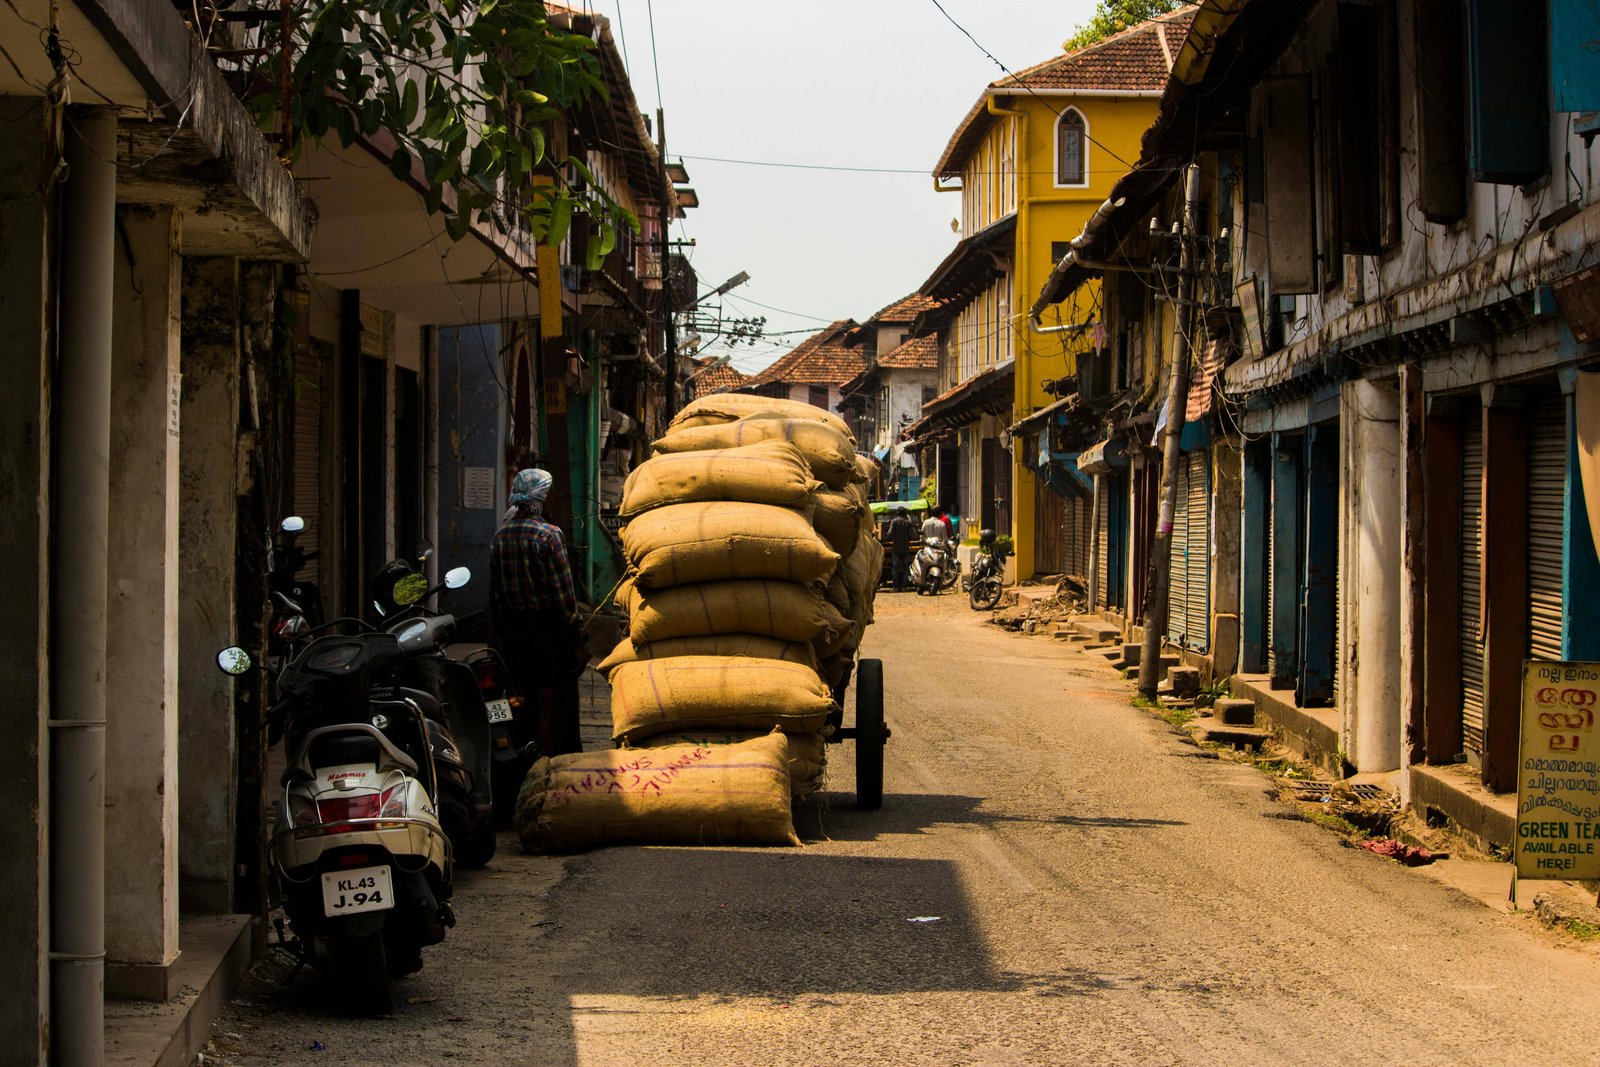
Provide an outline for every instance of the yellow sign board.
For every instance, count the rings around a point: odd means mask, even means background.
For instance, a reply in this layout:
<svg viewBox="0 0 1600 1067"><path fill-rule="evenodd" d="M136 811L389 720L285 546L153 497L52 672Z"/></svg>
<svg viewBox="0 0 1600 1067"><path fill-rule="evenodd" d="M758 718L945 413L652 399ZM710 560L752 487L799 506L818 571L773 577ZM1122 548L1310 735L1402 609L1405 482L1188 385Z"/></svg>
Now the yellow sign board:
<svg viewBox="0 0 1600 1067"><path fill-rule="evenodd" d="M1518 879L1586 880L1600 878L1600 693L1600 662L1528 662L1524 664L1514 861Z"/></svg>

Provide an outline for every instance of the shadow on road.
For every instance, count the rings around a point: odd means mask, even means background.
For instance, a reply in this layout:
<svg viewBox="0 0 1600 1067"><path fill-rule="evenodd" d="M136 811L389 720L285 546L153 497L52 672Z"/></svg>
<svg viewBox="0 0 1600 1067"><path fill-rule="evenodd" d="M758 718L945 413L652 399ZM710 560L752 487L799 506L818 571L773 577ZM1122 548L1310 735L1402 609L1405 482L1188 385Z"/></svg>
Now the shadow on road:
<svg viewBox="0 0 1600 1067"><path fill-rule="evenodd" d="M558 912L568 919L546 939L550 965L573 996L616 995L669 999L710 995L787 998L803 994L1014 990L1022 987L1020 980L995 970L954 864L943 861L897 858L823 856L811 851L627 848L592 854L574 863L570 877L553 892ZM570 920L589 915L598 921L587 928Z"/></svg>
<svg viewBox="0 0 1600 1067"><path fill-rule="evenodd" d="M803 840L872 841L884 836L922 833L936 826L991 826L1005 824L1053 825L1094 829L1149 829L1189 825L1181 820L1113 816L1096 817L1065 814L1031 815L981 809L985 798L953 795L925 794L895 794L885 796L883 809L868 812L856 807L853 795L823 792L818 798L796 804L795 827Z"/></svg>

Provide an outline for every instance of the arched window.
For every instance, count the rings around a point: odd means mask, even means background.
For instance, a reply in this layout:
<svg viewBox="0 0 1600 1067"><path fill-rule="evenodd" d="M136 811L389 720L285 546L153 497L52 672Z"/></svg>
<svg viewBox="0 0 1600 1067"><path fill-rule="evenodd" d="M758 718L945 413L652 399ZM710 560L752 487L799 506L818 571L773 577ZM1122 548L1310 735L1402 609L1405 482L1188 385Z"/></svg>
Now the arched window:
<svg viewBox="0 0 1600 1067"><path fill-rule="evenodd" d="M1068 108L1060 117L1057 128L1057 184L1061 186L1087 186L1087 124L1082 114L1074 108Z"/></svg>

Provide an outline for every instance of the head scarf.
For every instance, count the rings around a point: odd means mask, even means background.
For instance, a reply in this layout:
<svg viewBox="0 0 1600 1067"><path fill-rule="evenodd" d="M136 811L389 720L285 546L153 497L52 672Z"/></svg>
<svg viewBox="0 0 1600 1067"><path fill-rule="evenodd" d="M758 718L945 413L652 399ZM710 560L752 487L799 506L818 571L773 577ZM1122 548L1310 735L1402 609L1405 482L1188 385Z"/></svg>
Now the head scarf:
<svg viewBox="0 0 1600 1067"><path fill-rule="evenodd" d="M509 507L503 518L503 524L517 518L540 514L543 502L552 487L553 479L549 472L536 468L528 468L518 472L514 478L508 498Z"/></svg>

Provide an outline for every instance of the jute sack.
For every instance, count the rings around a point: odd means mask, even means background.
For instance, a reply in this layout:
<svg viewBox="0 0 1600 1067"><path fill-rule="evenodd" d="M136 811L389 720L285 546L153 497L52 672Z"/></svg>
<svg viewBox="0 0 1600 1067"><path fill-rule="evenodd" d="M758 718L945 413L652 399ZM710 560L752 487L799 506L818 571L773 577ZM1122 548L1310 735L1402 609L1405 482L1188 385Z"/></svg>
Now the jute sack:
<svg viewBox="0 0 1600 1067"><path fill-rule="evenodd" d="M782 734L786 741L786 756L791 782L791 793L796 796L808 796L820 789L826 764L826 741L822 732ZM652 737L641 743L641 748L652 749L681 745L716 748L771 735L758 731L676 731Z"/></svg>
<svg viewBox="0 0 1600 1067"><path fill-rule="evenodd" d="M778 733L719 748L691 745L654 749L623 749L570 754L536 761L524 781L517 800L515 819L522 846L529 852L569 852L611 844L654 844L799 845L792 822L786 739Z"/></svg>
<svg viewBox="0 0 1600 1067"><path fill-rule="evenodd" d="M720 634L703 636L674 638L650 643L636 648L629 637L624 636L609 654L596 666L596 670L607 675L621 663L693 655L734 656L789 661L816 668L815 652L808 643L787 641L756 634Z"/></svg>
<svg viewBox="0 0 1600 1067"><path fill-rule="evenodd" d="M636 647L664 639L719 634L756 634L797 642L809 642L830 623L820 596L804 585L776 580L744 579L652 590L634 586L629 592L630 638Z"/></svg>
<svg viewBox="0 0 1600 1067"><path fill-rule="evenodd" d="M821 606L826 623L822 631L813 639L812 644L820 660L841 650L854 648L858 646L863 627L850 619L825 600Z"/></svg>
<svg viewBox="0 0 1600 1067"><path fill-rule="evenodd" d="M720 424L763 414L818 422L832 427L849 437L854 445L854 437L848 426L840 417L810 403L787 399L725 393L701 397L685 405L667 427L669 432L681 429Z"/></svg>
<svg viewBox="0 0 1600 1067"><path fill-rule="evenodd" d="M815 531L807 517L796 510L764 504L713 502L672 504L648 511L629 521L622 531L622 546L639 586L661 588L740 578L771 578L803 583L827 580L837 567L839 557Z"/></svg>
<svg viewBox="0 0 1600 1067"><path fill-rule="evenodd" d="M611 705L614 740L634 741L667 731L703 728L767 730L777 727L796 732L818 731L834 708L830 693L813 668L791 662L740 657L686 656L621 664L611 675Z"/></svg>
<svg viewBox="0 0 1600 1067"><path fill-rule="evenodd" d="M672 504L716 500L800 507L809 501L808 493L821 485L812 478L808 462L798 448L786 441L769 441L740 447L656 456L631 471L624 484L619 514L628 519L650 509Z"/></svg>
<svg viewBox="0 0 1600 1067"><path fill-rule="evenodd" d="M845 613L864 627L874 621L873 605L882 570L884 548L874 535L863 533L856 551L845 560L836 579L841 577L848 591L851 608Z"/></svg>
<svg viewBox="0 0 1600 1067"><path fill-rule="evenodd" d="M850 590L846 581L844 568L841 567L831 578L824 590L824 599L844 616L849 617L851 613L852 603Z"/></svg>
<svg viewBox="0 0 1600 1067"><path fill-rule="evenodd" d="M675 430L652 443L657 455L665 455L737 447L772 441L787 441L795 445L806 458L815 477L832 488L842 488L857 479L856 455L849 435L828 424L803 419L757 416L733 422Z"/></svg>
<svg viewBox="0 0 1600 1067"><path fill-rule="evenodd" d="M823 488L814 493L815 510L813 514L813 524L816 530L840 556L847 556L857 548L860 531L863 506L848 489L840 491Z"/></svg>

